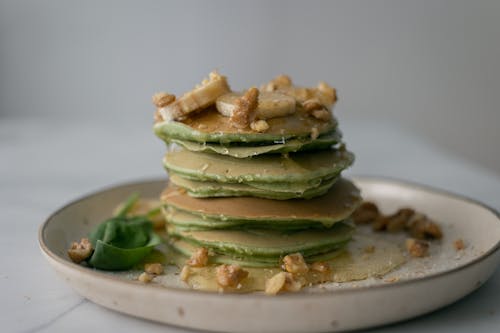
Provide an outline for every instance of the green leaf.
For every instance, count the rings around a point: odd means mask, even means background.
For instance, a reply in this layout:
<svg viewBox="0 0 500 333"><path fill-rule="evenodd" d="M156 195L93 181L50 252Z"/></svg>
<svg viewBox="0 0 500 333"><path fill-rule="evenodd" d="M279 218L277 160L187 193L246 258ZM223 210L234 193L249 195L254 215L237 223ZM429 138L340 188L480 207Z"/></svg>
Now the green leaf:
<svg viewBox="0 0 500 333"><path fill-rule="evenodd" d="M148 254L157 245L161 243L161 238L154 233L152 223L146 216L139 216L128 218L121 216L111 218L100 224L91 231L89 238L94 248L94 252L88 262L93 267L106 270L122 270L131 268Z"/></svg>

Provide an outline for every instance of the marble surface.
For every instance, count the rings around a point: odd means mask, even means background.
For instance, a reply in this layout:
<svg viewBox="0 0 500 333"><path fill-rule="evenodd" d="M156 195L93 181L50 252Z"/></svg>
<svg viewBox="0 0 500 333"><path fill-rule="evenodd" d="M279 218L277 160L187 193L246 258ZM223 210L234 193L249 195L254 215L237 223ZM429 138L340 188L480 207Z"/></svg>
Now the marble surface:
<svg viewBox="0 0 500 333"><path fill-rule="evenodd" d="M0 320L2 332L83 332L98 328L104 331L127 332L145 331L154 332L189 332L184 329L162 325L123 315L98 306L78 296L50 268L40 253L37 240L38 227L50 213L69 201L90 192L119 182L165 176L160 161L165 147L152 136L149 121L121 120L17 118L0 118L0 207L3 229L0 233ZM355 152L357 157L355 165L347 174L377 175L413 181L458 193L481 201L500 211L500 177L476 164L437 148L434 144L419 135L394 123L367 123L351 121L341 124L349 148ZM461 301L429 315L373 330L388 332L496 332L500 324L500 270L481 288Z"/></svg>

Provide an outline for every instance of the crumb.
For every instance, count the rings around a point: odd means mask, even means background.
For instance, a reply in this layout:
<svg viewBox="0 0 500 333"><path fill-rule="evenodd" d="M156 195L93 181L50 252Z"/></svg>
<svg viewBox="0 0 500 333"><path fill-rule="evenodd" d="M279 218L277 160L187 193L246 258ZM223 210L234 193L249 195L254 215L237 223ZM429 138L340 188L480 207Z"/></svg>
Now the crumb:
<svg viewBox="0 0 500 333"><path fill-rule="evenodd" d="M247 128L250 124L254 115L256 109L258 105L259 90L254 87L249 89L248 89L244 95L236 101L236 106L230 118L230 122L234 127L242 129Z"/></svg>
<svg viewBox="0 0 500 333"><path fill-rule="evenodd" d="M185 263L189 266L196 267L202 267L207 265L209 256L207 248L201 247L202 248L198 248L193 252L191 258Z"/></svg>
<svg viewBox="0 0 500 333"><path fill-rule="evenodd" d="M162 264L158 263L148 263L146 264L144 269L146 273L155 275L159 275L163 273L164 269Z"/></svg>
<svg viewBox="0 0 500 333"><path fill-rule="evenodd" d="M71 260L76 263L79 263L85 260L91 256L93 252L93 248L88 238L82 238L79 243L75 242L72 243L70 248L67 253Z"/></svg>
<svg viewBox="0 0 500 333"><path fill-rule="evenodd" d="M269 128L269 124L264 120L256 120L258 121L254 121L250 124L250 128L254 131L261 133L267 131Z"/></svg>
<svg viewBox="0 0 500 333"><path fill-rule="evenodd" d="M152 281L154 277L154 275L149 274L145 272L144 272L139 275L138 280L139 281L143 283L148 283Z"/></svg>
<svg viewBox="0 0 500 333"><path fill-rule="evenodd" d="M465 244L463 240L462 239L458 239L454 241L453 245L455 249L455 250L459 251L464 249L465 248Z"/></svg>
<svg viewBox="0 0 500 333"><path fill-rule="evenodd" d="M243 279L244 279L249 275L248 271L244 270L238 265L232 265L224 264L216 267L216 274L217 282L220 286L225 287L237 287Z"/></svg>
<svg viewBox="0 0 500 333"><path fill-rule="evenodd" d="M424 257L428 255L429 245L427 242L420 240L412 238L408 238L406 241L406 247L409 254L413 257Z"/></svg>
<svg viewBox="0 0 500 333"><path fill-rule="evenodd" d="M376 252L375 251L375 246L373 245L370 245L366 246L363 250L363 252L368 254Z"/></svg>

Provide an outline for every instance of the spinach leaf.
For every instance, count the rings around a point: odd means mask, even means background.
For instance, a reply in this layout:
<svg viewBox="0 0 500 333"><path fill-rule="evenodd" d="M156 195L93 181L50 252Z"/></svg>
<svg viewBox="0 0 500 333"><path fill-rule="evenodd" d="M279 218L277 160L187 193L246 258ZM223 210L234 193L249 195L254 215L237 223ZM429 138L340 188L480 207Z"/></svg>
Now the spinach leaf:
<svg viewBox="0 0 500 333"><path fill-rule="evenodd" d="M93 267L105 270L123 270L131 268L147 255L155 246L161 243L161 238L154 233L152 222L145 216L126 217L120 214L103 222L93 229L89 235L94 251L88 262Z"/></svg>

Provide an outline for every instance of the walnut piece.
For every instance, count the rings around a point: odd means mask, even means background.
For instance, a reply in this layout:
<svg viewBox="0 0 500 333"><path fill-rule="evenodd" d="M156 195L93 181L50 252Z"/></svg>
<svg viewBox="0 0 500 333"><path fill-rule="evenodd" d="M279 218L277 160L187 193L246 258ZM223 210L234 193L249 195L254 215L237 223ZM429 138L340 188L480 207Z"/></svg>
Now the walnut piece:
<svg viewBox="0 0 500 333"><path fill-rule="evenodd" d="M180 277L181 281L186 282L188 281L191 271L189 266L185 265L182 269L180 273Z"/></svg>
<svg viewBox="0 0 500 333"><path fill-rule="evenodd" d="M154 95L153 94L152 100L153 104L158 108L162 108L166 106L175 101L176 98L175 95L169 94L165 92L161 92Z"/></svg>
<svg viewBox="0 0 500 333"><path fill-rule="evenodd" d="M459 251L464 249L465 248L465 244L463 240L462 239L458 239L454 241L453 245L455 249L455 250Z"/></svg>
<svg viewBox="0 0 500 333"><path fill-rule="evenodd" d="M79 263L85 260L91 256L93 252L92 244L90 242L88 238L82 238L79 243L75 242L72 243L70 248L67 253L71 260L76 263Z"/></svg>
<svg viewBox="0 0 500 333"><path fill-rule="evenodd" d="M139 281L143 283L148 283L152 281L154 277L155 276L147 273L148 272L144 272L139 275L138 280Z"/></svg>
<svg viewBox="0 0 500 333"><path fill-rule="evenodd" d="M254 121L250 124L250 128L254 131L261 133L262 133L268 130L269 128L269 124L264 120L256 120L258 121Z"/></svg>
<svg viewBox="0 0 500 333"><path fill-rule="evenodd" d="M441 239L443 235L441 230L439 226L424 215L419 214L418 216L411 220L408 224L408 228L411 236L418 239Z"/></svg>
<svg viewBox="0 0 500 333"><path fill-rule="evenodd" d="M269 295L275 295L281 291L288 291L295 292L301 290L302 286L303 286L303 282L295 278L294 275L288 272L280 272L275 275L266 281L265 286L265 293Z"/></svg>
<svg viewBox="0 0 500 333"><path fill-rule="evenodd" d="M322 97L326 100L329 105L333 105L337 100L337 94L336 89L332 87L322 80L317 86L317 90L321 93Z"/></svg>
<svg viewBox="0 0 500 333"><path fill-rule="evenodd" d="M363 202L356 210L353 214L352 216L353 220L356 224L365 224L372 223L380 214L378 207L372 202Z"/></svg>
<svg viewBox="0 0 500 333"><path fill-rule="evenodd" d="M146 264L144 269L146 273L155 275L159 275L163 273L164 269L162 264L158 263L148 263Z"/></svg>
<svg viewBox="0 0 500 333"><path fill-rule="evenodd" d="M208 249L203 247L199 248L197 248L192 254L191 258L185 263L189 266L196 267L202 267L207 265L209 256L208 255Z"/></svg>
<svg viewBox="0 0 500 333"><path fill-rule="evenodd" d="M244 279L249 275L248 271L244 270L238 265L232 265L224 264L216 267L216 276L217 282L220 286L225 287L237 287L241 282Z"/></svg>
<svg viewBox="0 0 500 333"><path fill-rule="evenodd" d="M428 255L429 246L428 242L412 238L408 238L406 241L406 246L407 250L412 257L424 257Z"/></svg>
<svg viewBox="0 0 500 333"><path fill-rule="evenodd" d="M303 257L300 253L295 253L287 255L283 259L283 267L287 272L295 274L301 274L305 273L309 271L309 268L306 263Z"/></svg>
<svg viewBox="0 0 500 333"><path fill-rule="evenodd" d="M395 214L388 216L387 219L386 230L390 232L398 232L403 230L406 228L407 224L410 220L410 219L415 213L414 209L408 208L403 208L398 210Z"/></svg>
<svg viewBox="0 0 500 333"><path fill-rule="evenodd" d="M258 105L258 101L259 91L256 87L252 87L246 91L244 95L236 100L236 106L230 118L231 125L237 128L243 129L248 127L255 117L255 112Z"/></svg>

